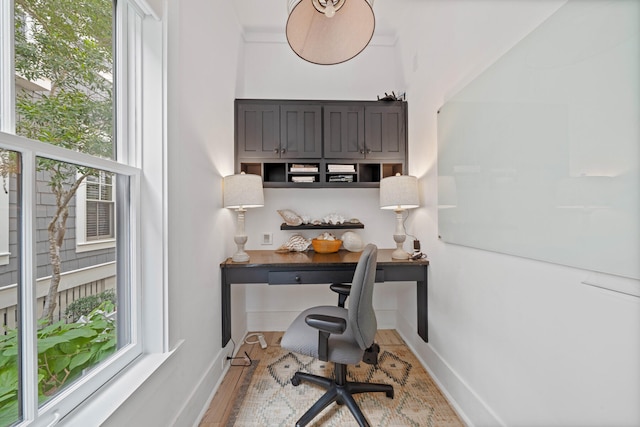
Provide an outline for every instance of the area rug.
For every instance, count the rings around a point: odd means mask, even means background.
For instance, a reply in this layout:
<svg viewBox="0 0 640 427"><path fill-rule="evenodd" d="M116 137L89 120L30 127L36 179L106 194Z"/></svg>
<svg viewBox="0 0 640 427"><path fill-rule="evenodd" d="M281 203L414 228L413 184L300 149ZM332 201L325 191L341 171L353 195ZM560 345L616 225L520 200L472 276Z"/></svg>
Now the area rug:
<svg viewBox="0 0 640 427"><path fill-rule="evenodd" d="M408 348L403 345L381 346L378 365L374 366L363 363L348 367L349 380L393 384L395 395L393 399L387 398L384 393L374 393L358 394L354 397L371 425L376 426L457 427L464 425L425 370ZM295 388L289 380L299 370L330 377L334 364L289 352L274 344L264 350L262 360L254 361L255 369L249 374L234 408L226 426L293 426L299 418L325 392L321 387L303 382ZM318 416L308 426L354 426L358 425L346 406L333 403Z"/></svg>

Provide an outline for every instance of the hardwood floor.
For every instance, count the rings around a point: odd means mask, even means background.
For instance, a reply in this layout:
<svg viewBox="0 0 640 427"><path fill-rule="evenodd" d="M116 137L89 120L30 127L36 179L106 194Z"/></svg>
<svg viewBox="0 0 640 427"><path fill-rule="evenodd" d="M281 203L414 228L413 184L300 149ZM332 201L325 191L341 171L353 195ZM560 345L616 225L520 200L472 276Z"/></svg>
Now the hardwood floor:
<svg viewBox="0 0 640 427"><path fill-rule="evenodd" d="M218 389L208 409L199 425L201 427L219 427L225 425L230 415L242 383L248 372L248 367L242 366L231 366L228 371ZM381 345L393 345L404 344L404 342L395 330L379 330L376 335L376 342ZM263 351L259 344L250 344L242 343L236 356L243 357L245 350L252 360L260 359ZM262 332L268 345L279 345L279 340L284 332ZM233 361L234 364L243 364L244 360L241 358ZM249 341L256 341L257 337L250 337Z"/></svg>

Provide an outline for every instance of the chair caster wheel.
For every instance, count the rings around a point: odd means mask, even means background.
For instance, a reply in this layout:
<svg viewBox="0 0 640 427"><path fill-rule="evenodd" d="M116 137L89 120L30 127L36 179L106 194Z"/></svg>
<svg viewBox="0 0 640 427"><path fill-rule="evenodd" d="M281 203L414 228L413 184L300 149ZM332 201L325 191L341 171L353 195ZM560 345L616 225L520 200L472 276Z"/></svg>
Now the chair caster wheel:
<svg viewBox="0 0 640 427"><path fill-rule="evenodd" d="M294 375L291 380L292 385L295 386L297 386L301 383L300 382L299 378L295 375Z"/></svg>

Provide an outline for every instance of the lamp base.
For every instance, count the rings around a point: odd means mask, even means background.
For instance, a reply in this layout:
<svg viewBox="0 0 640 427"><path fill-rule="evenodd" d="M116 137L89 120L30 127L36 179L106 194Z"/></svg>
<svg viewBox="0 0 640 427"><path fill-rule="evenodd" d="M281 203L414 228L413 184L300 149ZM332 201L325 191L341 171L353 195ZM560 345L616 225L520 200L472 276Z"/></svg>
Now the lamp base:
<svg viewBox="0 0 640 427"><path fill-rule="evenodd" d="M234 236L234 240L237 246L237 250L232 257L232 261L237 262L244 262L249 261L250 258L248 254L245 252L244 247L248 237L243 234L237 234ZM242 215L242 225L244 225L244 215ZM240 219L240 214L239 217Z"/></svg>
<svg viewBox="0 0 640 427"><path fill-rule="evenodd" d="M232 261L235 262L245 262L249 261L250 258L248 254L243 250L243 251L239 251L235 253L232 257Z"/></svg>
<svg viewBox="0 0 640 427"><path fill-rule="evenodd" d="M407 252L405 251L401 248L397 248L393 251L392 255L392 259L395 259L404 260L408 259L412 256Z"/></svg>

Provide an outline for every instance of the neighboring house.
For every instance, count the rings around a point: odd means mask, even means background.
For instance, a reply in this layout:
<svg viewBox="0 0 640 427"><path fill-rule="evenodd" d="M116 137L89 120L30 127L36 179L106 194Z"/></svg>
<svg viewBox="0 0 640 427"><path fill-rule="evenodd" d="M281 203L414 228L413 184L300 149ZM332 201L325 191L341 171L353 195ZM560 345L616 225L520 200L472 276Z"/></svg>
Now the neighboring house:
<svg viewBox="0 0 640 427"><path fill-rule="evenodd" d="M77 298L101 292L106 289L115 287L115 235L113 191L108 187L112 185L92 176L92 181L83 183L70 203L66 234L60 253L62 261L62 282L59 289L58 318L63 317L66 306ZM8 263L0 266L0 324L12 326L15 321L9 312L15 313L19 264L18 232L16 179L12 176L7 183L8 197L0 198L0 203L8 203L8 223L0 225L7 228L0 230L1 235L8 235ZM48 279L51 275L51 266L49 256L48 225L56 205L55 197L49 190L48 180L45 172L38 172L37 181L37 198L38 208L36 213L37 231L36 235L37 259L38 297L42 297L48 288Z"/></svg>

